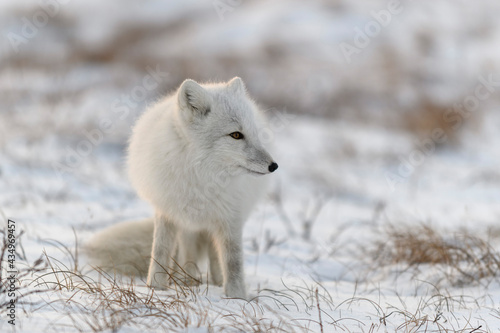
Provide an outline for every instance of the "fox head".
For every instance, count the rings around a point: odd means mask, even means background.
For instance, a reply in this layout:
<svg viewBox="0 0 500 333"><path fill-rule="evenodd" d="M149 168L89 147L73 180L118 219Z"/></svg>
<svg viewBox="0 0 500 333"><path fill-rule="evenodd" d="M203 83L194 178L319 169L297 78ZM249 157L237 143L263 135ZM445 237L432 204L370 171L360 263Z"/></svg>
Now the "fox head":
<svg viewBox="0 0 500 333"><path fill-rule="evenodd" d="M259 131L264 122L258 108L247 95L244 83L238 76L226 83L201 85L190 79L184 81L177 92L178 111L184 135L196 148L200 154L200 159L211 164L215 164L232 172L239 172L257 175L263 175L273 172L279 167L263 146L259 137Z"/></svg>

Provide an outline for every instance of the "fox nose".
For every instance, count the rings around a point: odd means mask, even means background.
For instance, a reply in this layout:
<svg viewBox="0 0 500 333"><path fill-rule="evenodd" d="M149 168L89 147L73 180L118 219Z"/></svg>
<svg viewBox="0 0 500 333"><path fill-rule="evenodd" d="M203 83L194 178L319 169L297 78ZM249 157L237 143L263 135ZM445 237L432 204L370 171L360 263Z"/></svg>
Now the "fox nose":
<svg viewBox="0 0 500 333"><path fill-rule="evenodd" d="M268 169L270 172L274 172L277 168L278 170L278 164L274 162L273 162L269 165Z"/></svg>

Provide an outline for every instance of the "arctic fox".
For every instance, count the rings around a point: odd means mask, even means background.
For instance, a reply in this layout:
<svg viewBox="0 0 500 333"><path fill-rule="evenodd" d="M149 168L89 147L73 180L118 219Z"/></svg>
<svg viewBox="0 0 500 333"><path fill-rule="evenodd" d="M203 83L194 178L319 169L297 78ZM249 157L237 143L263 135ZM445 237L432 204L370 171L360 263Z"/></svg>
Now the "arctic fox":
<svg viewBox="0 0 500 333"><path fill-rule="evenodd" d="M123 272L141 272L145 270L145 255L151 249L147 280L148 286L162 289L167 287L179 264L189 275L196 272L195 264L208 256L211 279L214 284L223 284L225 294L230 297L246 297L243 269L242 246L242 233L243 225L254 205L265 189L266 182L265 175L275 171L278 166L259 140L259 131L264 125L264 116L247 94L243 81L236 77L226 83L201 85L190 79L184 81L177 91L146 111L137 122L130 140L128 159L129 178L140 196L152 204L155 210L154 219L113 226L96 237L91 244L93 254L103 266L114 266L113 260L128 267L121 267Z"/></svg>

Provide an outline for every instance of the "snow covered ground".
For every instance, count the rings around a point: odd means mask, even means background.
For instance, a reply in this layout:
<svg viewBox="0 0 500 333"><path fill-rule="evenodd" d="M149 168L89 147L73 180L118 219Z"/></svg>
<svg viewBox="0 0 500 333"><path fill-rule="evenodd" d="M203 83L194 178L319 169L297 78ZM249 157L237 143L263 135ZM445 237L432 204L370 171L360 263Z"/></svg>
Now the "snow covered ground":
<svg viewBox="0 0 500 333"><path fill-rule="evenodd" d="M22 270L41 256L53 266L30 272L17 283L16 296L38 291L20 298L16 311L16 332L162 331L204 332L208 331L417 332L497 332L500 328L500 174L499 125L500 38L499 5L496 1L467 2L441 1L402 2L364 47L356 44L356 32L377 22L373 13L392 13L386 1L256 1L217 7L218 1L128 1L55 1L42 4L35 1L3 1L0 8L0 24L4 37L0 41L0 211L3 220L15 220L16 233L25 232L18 240L17 267ZM224 299L221 288L206 285L151 294L142 281L109 281L89 267L84 256L75 252L76 240L81 244L97 231L117 222L151 216L152 208L137 198L124 173L124 153L131 124L144 107L175 88L186 77L202 80L225 80L236 75L244 78L251 94L268 109L275 136L273 155L281 167L272 177L271 191L246 224L244 241L247 290L255 297L251 302ZM11 331L8 303L12 296L0 289L0 331ZM419 249L418 243L445 260L411 261L411 254ZM423 104L444 109L437 122L424 113ZM360 49L346 58L342 42ZM416 130L404 123L416 116L420 124ZM155 81L154 89L145 87L144 80L148 75ZM414 243L400 235L413 232ZM459 112L455 102L471 107ZM426 234L422 225L430 226L435 234Z"/></svg>

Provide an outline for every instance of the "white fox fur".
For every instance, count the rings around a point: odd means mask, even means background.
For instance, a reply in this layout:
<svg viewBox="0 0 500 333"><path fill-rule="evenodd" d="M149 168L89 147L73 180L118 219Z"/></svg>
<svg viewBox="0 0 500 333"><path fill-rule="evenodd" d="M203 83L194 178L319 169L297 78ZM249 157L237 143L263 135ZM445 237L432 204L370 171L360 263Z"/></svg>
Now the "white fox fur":
<svg viewBox="0 0 500 333"><path fill-rule="evenodd" d="M102 231L92 238L85 248L86 252L93 260L92 264L106 270L113 271L126 275L139 276L145 277L147 275L153 239L154 224L152 219L146 219L138 221L123 222L112 226Z"/></svg>
<svg viewBox="0 0 500 333"><path fill-rule="evenodd" d="M154 219L150 218L142 220L123 222L107 228L96 235L86 244L85 251L92 259L94 266L116 273L133 276L147 277L150 261L153 241L154 225ZM178 247L174 257L176 262L179 266L177 270L180 275L179 279L188 278L179 282L188 283L204 280L205 275L199 270L203 259L209 259L209 264L212 263L210 272L211 282L217 285L222 285L222 277L216 252L214 251L208 235L200 232L190 232L185 230L180 237ZM208 252L209 256L205 257Z"/></svg>
<svg viewBox="0 0 500 333"><path fill-rule="evenodd" d="M254 205L265 189L266 179L264 175L274 171L277 165L263 146L259 138L259 131L264 125L263 115L247 94L241 78L235 78L227 83L201 85L191 80L184 81L176 93L167 97L146 111L136 124L130 142L128 159L129 177L133 185L141 197L151 203L155 209L154 221L146 220L111 227L95 238L89 245L90 253L102 267L111 267L130 274L144 274L146 261L150 258L147 282L150 287L166 288L178 264L189 274L195 274L199 262L208 257L212 283L223 284L226 295L230 297L246 297L243 271L242 234L243 225Z"/></svg>

